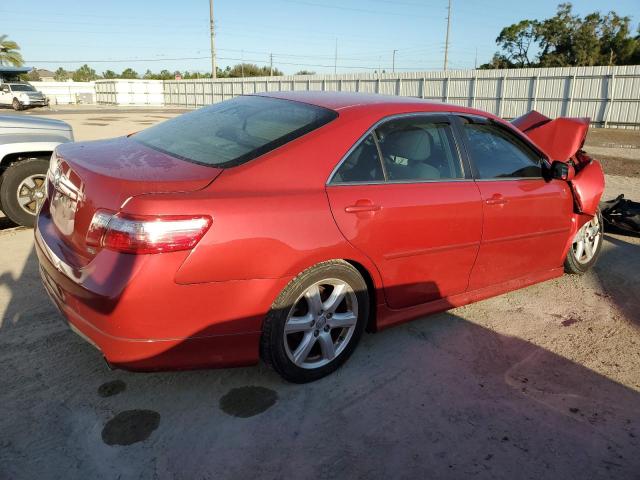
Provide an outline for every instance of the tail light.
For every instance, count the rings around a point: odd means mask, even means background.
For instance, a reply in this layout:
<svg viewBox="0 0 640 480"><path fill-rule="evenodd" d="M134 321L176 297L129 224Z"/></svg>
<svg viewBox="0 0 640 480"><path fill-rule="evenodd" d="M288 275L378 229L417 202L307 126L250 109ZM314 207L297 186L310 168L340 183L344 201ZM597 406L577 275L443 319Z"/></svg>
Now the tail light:
<svg viewBox="0 0 640 480"><path fill-rule="evenodd" d="M101 247L120 252L134 254L148 254L168 252L193 249L211 226L212 221L211 217L198 215L194 216L179 215L173 216L136 216L110 212L105 210L98 210L94 215L86 237L86 244L92 247Z"/></svg>

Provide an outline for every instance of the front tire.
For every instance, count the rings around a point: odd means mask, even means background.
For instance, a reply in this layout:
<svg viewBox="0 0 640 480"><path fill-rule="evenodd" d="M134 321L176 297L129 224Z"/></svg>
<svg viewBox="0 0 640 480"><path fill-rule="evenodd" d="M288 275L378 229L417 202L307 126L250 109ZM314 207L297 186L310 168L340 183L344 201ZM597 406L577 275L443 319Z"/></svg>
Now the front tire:
<svg viewBox="0 0 640 480"><path fill-rule="evenodd" d="M564 267L566 273L580 275L585 273L596 263L602 247L603 237L603 225L602 216L599 208L596 214L591 221L588 222L579 229L574 238L565 260Z"/></svg>
<svg viewBox="0 0 640 480"><path fill-rule="evenodd" d="M45 190L46 176L49 164L47 160L39 158L32 158L16 162L9 166L2 175L2 181L0 185L0 204L5 215L12 221L17 224L29 227L34 226L37 213L45 197Z"/></svg>
<svg viewBox="0 0 640 480"><path fill-rule="evenodd" d="M14 98L12 104L12 108L16 111L18 111L22 109L22 103L16 98Z"/></svg>
<svg viewBox="0 0 640 480"><path fill-rule="evenodd" d="M305 383L317 380L333 372L347 360L356 348L367 323L369 315L369 296L366 283L358 271L346 261L333 260L321 263L302 272L288 284L275 301L265 320L261 342L261 355L264 361L288 381L296 383Z"/></svg>

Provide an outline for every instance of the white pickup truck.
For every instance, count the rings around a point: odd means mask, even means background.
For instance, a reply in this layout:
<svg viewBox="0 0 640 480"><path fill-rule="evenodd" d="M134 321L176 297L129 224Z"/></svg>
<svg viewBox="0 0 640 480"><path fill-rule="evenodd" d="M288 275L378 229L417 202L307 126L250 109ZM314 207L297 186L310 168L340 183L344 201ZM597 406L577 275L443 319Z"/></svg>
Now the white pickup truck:
<svg viewBox="0 0 640 480"><path fill-rule="evenodd" d="M46 177L51 155L57 145L73 141L73 134L71 126L60 120L12 115L0 116L0 210L15 223L26 226L33 226L40 206L45 197Z"/></svg>

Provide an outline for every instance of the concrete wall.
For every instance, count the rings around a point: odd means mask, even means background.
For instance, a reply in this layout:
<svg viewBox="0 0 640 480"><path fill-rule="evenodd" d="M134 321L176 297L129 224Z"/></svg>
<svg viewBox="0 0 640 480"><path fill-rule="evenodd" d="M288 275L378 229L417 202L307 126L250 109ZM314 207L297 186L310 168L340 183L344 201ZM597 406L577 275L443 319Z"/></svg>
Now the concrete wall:
<svg viewBox="0 0 640 480"><path fill-rule="evenodd" d="M48 97L51 105L64 104L95 103L95 91L94 82L38 82L34 81L29 83Z"/></svg>
<svg viewBox="0 0 640 480"><path fill-rule="evenodd" d="M126 105L164 105L163 81L159 80L130 80L116 79L114 80L99 80L95 81L96 101L99 104Z"/></svg>

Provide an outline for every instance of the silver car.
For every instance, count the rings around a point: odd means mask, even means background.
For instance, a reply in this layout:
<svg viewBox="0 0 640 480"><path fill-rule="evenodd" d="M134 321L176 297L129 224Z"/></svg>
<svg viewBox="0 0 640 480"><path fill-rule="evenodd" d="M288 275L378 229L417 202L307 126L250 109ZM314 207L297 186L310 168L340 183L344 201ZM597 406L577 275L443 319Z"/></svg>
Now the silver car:
<svg viewBox="0 0 640 480"><path fill-rule="evenodd" d="M71 126L65 122L59 120L12 115L0 116L0 208L8 218L18 225L34 226L36 215L45 197L46 175L51 155L55 147L60 144L73 141L73 134Z"/></svg>
<svg viewBox="0 0 640 480"><path fill-rule="evenodd" d="M33 106L47 106L49 102L47 97L41 92L35 89L31 84L24 82L9 82L0 85L0 105L5 106L10 106L15 110L20 110L26 107Z"/></svg>

